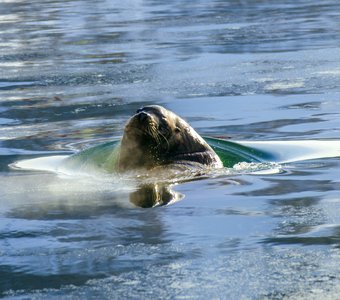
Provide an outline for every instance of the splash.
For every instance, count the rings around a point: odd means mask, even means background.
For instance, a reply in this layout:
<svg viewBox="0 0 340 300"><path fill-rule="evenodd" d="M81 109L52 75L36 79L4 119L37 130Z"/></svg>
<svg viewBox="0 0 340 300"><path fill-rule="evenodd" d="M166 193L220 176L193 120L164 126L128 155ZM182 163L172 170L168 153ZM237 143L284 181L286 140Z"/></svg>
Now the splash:
<svg viewBox="0 0 340 300"><path fill-rule="evenodd" d="M261 175L268 174L274 174L281 173L282 171L282 167L280 164L276 163L266 162L262 163L258 163L250 162L252 163L245 162L242 162L238 163L233 166L233 170L237 173L245 173L250 174L248 173L255 174L263 174Z"/></svg>

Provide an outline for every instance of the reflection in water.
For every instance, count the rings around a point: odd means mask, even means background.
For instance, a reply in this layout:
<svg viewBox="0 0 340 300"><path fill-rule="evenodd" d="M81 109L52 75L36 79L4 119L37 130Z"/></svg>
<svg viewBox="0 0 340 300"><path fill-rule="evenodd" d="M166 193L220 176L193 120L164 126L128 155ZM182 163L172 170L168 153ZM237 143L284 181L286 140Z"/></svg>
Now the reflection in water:
<svg viewBox="0 0 340 300"><path fill-rule="evenodd" d="M185 196L181 194L172 190L171 191L171 186L164 184L149 184L138 187L136 191L130 194L130 201L137 206L145 208L158 206L165 205L181 200Z"/></svg>

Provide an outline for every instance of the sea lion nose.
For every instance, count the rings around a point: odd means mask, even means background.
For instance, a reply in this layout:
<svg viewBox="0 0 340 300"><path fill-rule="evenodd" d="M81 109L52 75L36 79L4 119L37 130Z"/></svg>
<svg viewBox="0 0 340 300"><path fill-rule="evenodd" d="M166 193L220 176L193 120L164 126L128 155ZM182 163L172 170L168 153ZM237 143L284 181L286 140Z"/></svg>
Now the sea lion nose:
<svg viewBox="0 0 340 300"><path fill-rule="evenodd" d="M143 112L138 113L138 119L140 122L144 122L148 117L149 115L145 112L141 111Z"/></svg>

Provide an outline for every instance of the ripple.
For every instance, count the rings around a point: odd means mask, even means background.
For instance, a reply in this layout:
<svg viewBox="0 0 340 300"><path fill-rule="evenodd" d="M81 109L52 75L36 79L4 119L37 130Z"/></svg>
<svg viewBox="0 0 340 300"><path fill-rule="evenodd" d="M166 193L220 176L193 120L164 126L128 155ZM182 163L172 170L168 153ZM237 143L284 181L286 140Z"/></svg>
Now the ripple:
<svg viewBox="0 0 340 300"><path fill-rule="evenodd" d="M2 81L4 80L0 81L0 90L11 90L23 88L37 86L38 84L38 82L30 81Z"/></svg>

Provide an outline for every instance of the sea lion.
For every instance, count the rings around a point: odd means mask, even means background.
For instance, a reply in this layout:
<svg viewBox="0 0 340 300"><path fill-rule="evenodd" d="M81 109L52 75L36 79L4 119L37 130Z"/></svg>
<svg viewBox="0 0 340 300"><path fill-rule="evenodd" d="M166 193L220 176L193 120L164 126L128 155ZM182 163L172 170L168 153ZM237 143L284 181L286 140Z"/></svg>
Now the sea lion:
<svg viewBox="0 0 340 300"><path fill-rule="evenodd" d="M117 172L135 171L140 169L157 171L161 169L169 170L170 169L179 171L189 169L222 168L223 164L218 156L214 151L194 129L185 121L174 113L158 105L150 105L138 109L134 115L127 122L121 142L117 164Z"/></svg>

